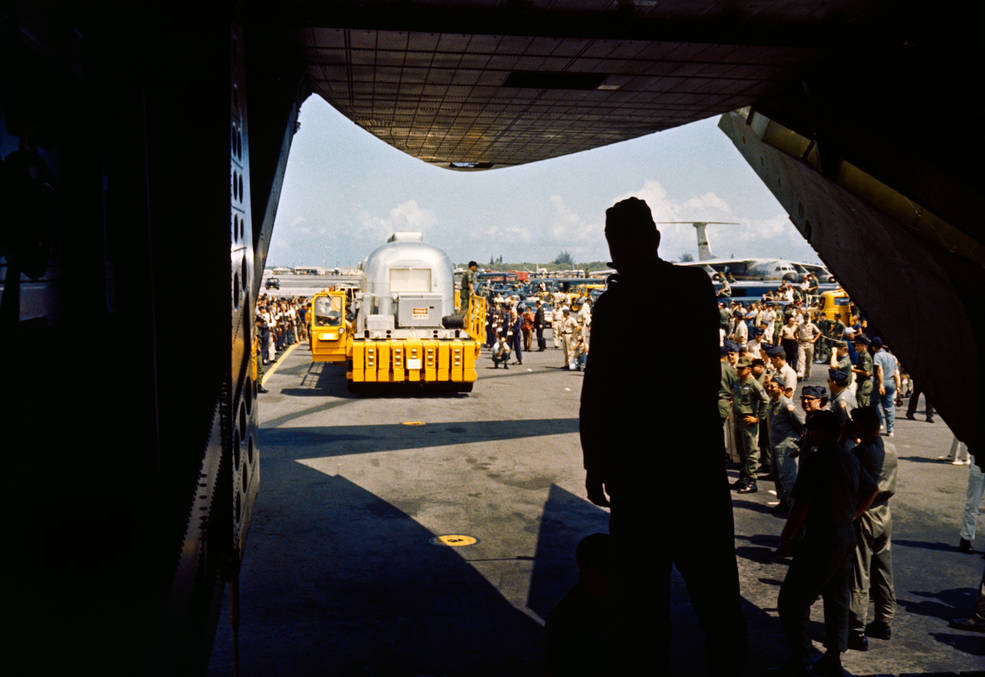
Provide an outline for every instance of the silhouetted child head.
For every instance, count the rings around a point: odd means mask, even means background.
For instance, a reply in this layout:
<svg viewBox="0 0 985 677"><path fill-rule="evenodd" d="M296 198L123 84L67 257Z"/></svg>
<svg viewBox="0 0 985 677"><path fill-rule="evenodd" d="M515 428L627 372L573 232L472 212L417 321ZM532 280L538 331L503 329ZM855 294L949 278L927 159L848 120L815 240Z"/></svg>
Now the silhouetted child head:
<svg viewBox="0 0 985 677"><path fill-rule="evenodd" d="M611 569L610 538L608 534L600 533L594 533L582 539L577 546L575 555L579 573L579 584L585 587L593 595L602 596L608 593Z"/></svg>

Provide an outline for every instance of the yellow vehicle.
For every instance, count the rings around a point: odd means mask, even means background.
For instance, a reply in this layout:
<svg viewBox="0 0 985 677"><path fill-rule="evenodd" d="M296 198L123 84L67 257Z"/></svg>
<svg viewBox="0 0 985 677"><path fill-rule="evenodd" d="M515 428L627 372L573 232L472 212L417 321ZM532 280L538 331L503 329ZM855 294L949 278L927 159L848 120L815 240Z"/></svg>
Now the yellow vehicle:
<svg viewBox="0 0 985 677"><path fill-rule="evenodd" d="M351 323L347 322L345 292L323 292L312 298L312 360L346 364L346 375L350 390L365 391L386 384L418 384L423 388L444 391L470 392L477 377L475 365L485 338L486 299L473 294L464 313L455 313L452 264L443 251L423 243L421 233L396 233L363 262L363 279L355 301L355 314Z"/></svg>
<svg viewBox="0 0 985 677"><path fill-rule="evenodd" d="M352 334L352 324L346 320L346 292L342 290L320 291L312 297L309 336L313 362L346 363L348 350L347 346Z"/></svg>
<svg viewBox="0 0 985 677"><path fill-rule="evenodd" d="M833 322L840 321L843 325L850 326L852 318L858 313L848 294L844 289L839 288L835 290L825 292L820 295L818 306L818 312L820 316Z"/></svg>

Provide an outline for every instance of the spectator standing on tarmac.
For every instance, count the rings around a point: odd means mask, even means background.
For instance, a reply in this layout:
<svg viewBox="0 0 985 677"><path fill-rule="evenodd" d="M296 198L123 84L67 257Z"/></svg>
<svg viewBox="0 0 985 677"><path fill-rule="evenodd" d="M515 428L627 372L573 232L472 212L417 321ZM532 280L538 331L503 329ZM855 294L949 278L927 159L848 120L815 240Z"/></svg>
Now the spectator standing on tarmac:
<svg viewBox="0 0 985 677"><path fill-rule="evenodd" d="M965 503L962 516L962 523L959 535L959 551L966 553L974 553L973 544L976 533L977 523L982 506L983 496L985 496L985 474L973 460L969 465L969 473ZM985 622L985 614L981 619Z"/></svg>
<svg viewBox="0 0 985 677"><path fill-rule="evenodd" d="M768 404L768 398L762 388L752 374L751 361L748 357L740 357L736 365L737 378L733 387L733 395L732 414L735 419L736 437L739 441L742 466L739 479L731 487L739 493L755 493L758 489L756 480L760 465L760 457L758 445L759 417L764 406Z"/></svg>
<svg viewBox="0 0 985 677"><path fill-rule="evenodd" d="M780 344L784 349L786 357L786 362L798 373L798 356L799 346L797 336L797 325L796 314L792 313L786 317L786 321L780 331Z"/></svg>
<svg viewBox="0 0 985 677"><path fill-rule="evenodd" d="M580 426L588 498L597 505L611 506L610 527L614 556L615 640L607 675L665 674L669 655L670 575L674 565L684 578L693 608L706 635L711 674L730 675L742 672L747 644L746 624L740 605L732 516L716 402L720 371L714 364L718 347L718 316L713 288L708 276L698 269L674 266L657 255L660 236L645 201L630 197L607 210L605 231L616 273L594 307L590 351L581 395ZM625 323L631 317L659 360L646 361L625 369ZM648 313L654 288L675 290L662 303L661 313ZM690 340L682 343L677 332L667 331L667 317L689 330ZM660 539L640 539L640 535L657 529ZM674 387L639 388L650 383L667 383ZM687 482L666 480L686 476Z"/></svg>
<svg viewBox="0 0 985 677"><path fill-rule="evenodd" d="M564 356L564 364L562 368L574 370L573 357L573 338L576 332L579 332L579 327L569 308L565 307L563 310L563 317L560 327L561 340Z"/></svg>
<svg viewBox="0 0 985 677"><path fill-rule="evenodd" d="M802 322L797 326L798 351L797 356L797 376L803 378L810 378L811 374L811 366L813 363L815 346L821 335L820 329L814 324L809 315L805 315Z"/></svg>
<svg viewBox="0 0 985 677"><path fill-rule="evenodd" d="M897 359L884 348L881 337L874 337L870 343L874 351L873 360L876 375L874 387L878 389L879 400L876 406L887 435L893 438L895 415L895 401L900 379Z"/></svg>
<svg viewBox="0 0 985 677"><path fill-rule="evenodd" d="M856 408L851 415L862 441L852 450L867 475L877 482L877 489L867 501L868 505L856 522L857 541L852 575L848 649L864 651L868 648L867 636L887 640L891 639L891 627L895 612L895 599L891 550L892 516L888 500L895 494L898 462L895 447L880 437L880 425L878 415L873 407ZM875 618L871 624L865 625L870 597L875 607Z"/></svg>
<svg viewBox="0 0 985 677"><path fill-rule="evenodd" d="M874 370L872 357L868 349L868 338L860 333L855 335L853 339L858 359L852 369L857 384L856 399L860 407L869 407L872 403L872 398Z"/></svg>
<svg viewBox="0 0 985 677"><path fill-rule="evenodd" d="M841 433L839 437L839 442L847 452L855 447L854 434L851 424L851 413L858 405L848 385L848 375L845 371L838 369L829 369L828 386L831 393L831 399L827 408L837 415L841 429Z"/></svg>
<svg viewBox="0 0 985 677"><path fill-rule="evenodd" d="M775 346L767 350L767 356L771 361L776 372L782 376L786 387L795 387L799 379L794 369L787 364L786 359L786 354L783 348L779 346Z"/></svg>
<svg viewBox="0 0 985 677"><path fill-rule="evenodd" d="M524 311L522 317L523 321L522 326L524 350L528 352L532 351L532 346L533 332L536 318L533 309L529 306L527 306Z"/></svg>
<svg viewBox="0 0 985 677"><path fill-rule="evenodd" d="M806 422L808 450L801 458L797 479L792 493L793 503L781 536L781 552L790 553L794 536L806 528L780 590L777 605L780 621L790 646L791 655L784 667L787 675L843 675L840 654L847 649L851 570L856 542L854 522L865 502L876 489L876 485L862 469L858 459L838 446L840 427L836 414L826 411L817 411ZM808 660L812 640L808 631L810 608L819 595L824 597L824 644L827 650L823 657L811 667Z"/></svg>
<svg viewBox="0 0 985 677"><path fill-rule="evenodd" d="M522 320L515 306L508 311L508 336L510 344L516 359L516 364L522 365Z"/></svg>
<svg viewBox="0 0 985 677"><path fill-rule="evenodd" d="M773 455L773 477L779 503L774 512L785 515L790 508L792 491L797 477L797 464L796 459L799 454L799 442L802 436L805 420L803 415L798 412L791 399L794 388L786 384L784 375L776 375L768 383L768 393L770 397L769 414L769 432Z"/></svg>
<svg viewBox="0 0 985 677"><path fill-rule="evenodd" d="M546 342L543 333L547 325L545 311L542 301L539 298L536 302L536 310L534 322L538 347L538 351L543 352L546 348Z"/></svg>

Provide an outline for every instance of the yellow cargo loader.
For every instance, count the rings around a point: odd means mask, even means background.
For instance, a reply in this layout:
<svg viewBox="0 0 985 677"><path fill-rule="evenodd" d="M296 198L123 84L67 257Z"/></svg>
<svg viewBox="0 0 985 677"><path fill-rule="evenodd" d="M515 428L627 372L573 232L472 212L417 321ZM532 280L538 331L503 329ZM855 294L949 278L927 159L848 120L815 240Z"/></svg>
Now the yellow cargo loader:
<svg viewBox="0 0 985 677"><path fill-rule="evenodd" d="M355 299L355 313L349 308L345 291L322 291L312 297L311 332L312 360L318 362L345 363L349 390L356 392L370 392L385 385L416 384L426 390L449 392L470 392L477 378L476 363L485 340L486 299L473 295L463 313L455 313L452 268L447 256L436 248L424 244L418 233L398 233L370 255L363 264L364 282Z"/></svg>

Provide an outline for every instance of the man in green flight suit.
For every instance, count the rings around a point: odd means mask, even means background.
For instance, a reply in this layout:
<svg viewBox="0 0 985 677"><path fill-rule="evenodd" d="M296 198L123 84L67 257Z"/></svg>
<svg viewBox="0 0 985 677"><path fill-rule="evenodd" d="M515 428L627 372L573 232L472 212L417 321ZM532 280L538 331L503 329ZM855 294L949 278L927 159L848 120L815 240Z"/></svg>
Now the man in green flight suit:
<svg viewBox="0 0 985 677"><path fill-rule="evenodd" d="M732 487L739 493L753 493L758 491L756 479L759 468L759 450L758 446L759 416L768 404L768 397L752 373L751 360L747 357L740 357L736 365L737 378L733 386L733 397L732 412L735 419L736 435L740 442L740 451L742 466L739 479Z"/></svg>

